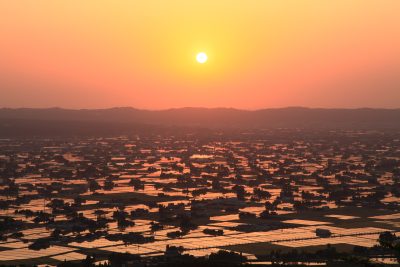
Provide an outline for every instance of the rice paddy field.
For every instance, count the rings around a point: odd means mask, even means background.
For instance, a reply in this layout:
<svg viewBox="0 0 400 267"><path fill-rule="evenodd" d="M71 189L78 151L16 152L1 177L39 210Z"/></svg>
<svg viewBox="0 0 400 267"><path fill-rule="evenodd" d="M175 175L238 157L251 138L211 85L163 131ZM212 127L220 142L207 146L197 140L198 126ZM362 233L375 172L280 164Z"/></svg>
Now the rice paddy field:
<svg viewBox="0 0 400 267"><path fill-rule="evenodd" d="M370 248L376 246L380 234L388 231L400 235L400 134L362 131L308 132L282 130L265 132L211 133L206 135L197 133L125 136L104 138L34 139L0 139L0 265L15 264L40 264L55 265L64 261L79 261L95 253L97 262L102 262L113 252L126 252L148 258L164 255L168 246L183 247L183 253L199 257L208 255L222 249L241 253L255 265L259 256L275 251L315 251L331 246L340 251L350 252L356 247ZM317 236L318 231L330 232L328 236Z"/></svg>

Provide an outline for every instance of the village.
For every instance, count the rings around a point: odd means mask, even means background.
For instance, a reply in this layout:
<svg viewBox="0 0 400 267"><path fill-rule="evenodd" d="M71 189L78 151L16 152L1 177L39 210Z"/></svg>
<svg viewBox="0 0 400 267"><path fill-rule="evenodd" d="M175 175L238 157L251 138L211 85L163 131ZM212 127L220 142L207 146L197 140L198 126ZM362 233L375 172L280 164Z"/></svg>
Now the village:
<svg viewBox="0 0 400 267"><path fill-rule="evenodd" d="M162 262L178 255L190 255L194 257L206 257L223 252L238 256L241 263L270 263L288 260L298 262L307 261L326 266L327 259L315 257L302 258L289 254L296 250L296 255L329 249L345 253L360 251L374 262L395 263L396 257L387 250L378 249L379 239L386 235L400 236L400 133L373 131L322 131L277 129L250 131L184 131L113 137L0 139L0 265L32 264L54 266L67 262L77 262L90 258L97 265L108 264L113 253L125 253L139 257L142 264Z"/></svg>

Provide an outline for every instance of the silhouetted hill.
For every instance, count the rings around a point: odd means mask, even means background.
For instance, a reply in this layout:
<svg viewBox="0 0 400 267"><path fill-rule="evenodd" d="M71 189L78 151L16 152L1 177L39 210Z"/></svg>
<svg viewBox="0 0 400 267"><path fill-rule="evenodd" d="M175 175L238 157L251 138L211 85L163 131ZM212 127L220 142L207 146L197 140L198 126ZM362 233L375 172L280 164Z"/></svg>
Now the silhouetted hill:
<svg viewBox="0 0 400 267"><path fill-rule="evenodd" d="M266 109L251 111L223 108L184 108L163 110L159 111L141 110L132 108L88 109L77 110L56 108L42 109L32 109L28 108L14 109L0 108L0 134L6 132L10 134L14 131L27 131L34 129L46 132L46 128L56 130L60 127L70 131L77 127L82 130L86 128L96 129L113 128L116 133L120 129L127 130L140 127L171 126L214 128L292 128L329 129L400 129L400 109L317 109L292 107L292 108Z"/></svg>

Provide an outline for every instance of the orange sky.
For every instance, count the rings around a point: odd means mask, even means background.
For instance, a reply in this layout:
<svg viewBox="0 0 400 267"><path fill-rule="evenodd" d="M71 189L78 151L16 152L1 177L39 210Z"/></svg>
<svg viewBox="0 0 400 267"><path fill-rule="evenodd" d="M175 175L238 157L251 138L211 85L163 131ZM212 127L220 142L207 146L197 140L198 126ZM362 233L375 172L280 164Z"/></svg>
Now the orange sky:
<svg viewBox="0 0 400 267"><path fill-rule="evenodd" d="M203 107L232 107L250 109L293 106L326 107L400 107L400 0L394 0L274 0L200 0L137 1L69 0L62 1L46 0L2 0L0 4L0 107L39 107L98 108L121 106L154 109L190 106ZM200 51L207 53L209 60L204 64L196 63L195 56Z"/></svg>

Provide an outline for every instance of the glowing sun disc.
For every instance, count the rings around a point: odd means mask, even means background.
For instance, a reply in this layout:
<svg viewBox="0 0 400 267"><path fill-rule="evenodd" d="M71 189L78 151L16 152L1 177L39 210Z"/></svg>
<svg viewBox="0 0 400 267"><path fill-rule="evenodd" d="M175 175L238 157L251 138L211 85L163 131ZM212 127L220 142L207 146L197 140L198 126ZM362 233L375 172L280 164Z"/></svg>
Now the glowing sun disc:
<svg viewBox="0 0 400 267"><path fill-rule="evenodd" d="M208 58L206 54L203 52L201 52L197 54L196 59L198 62L202 64L206 62Z"/></svg>

